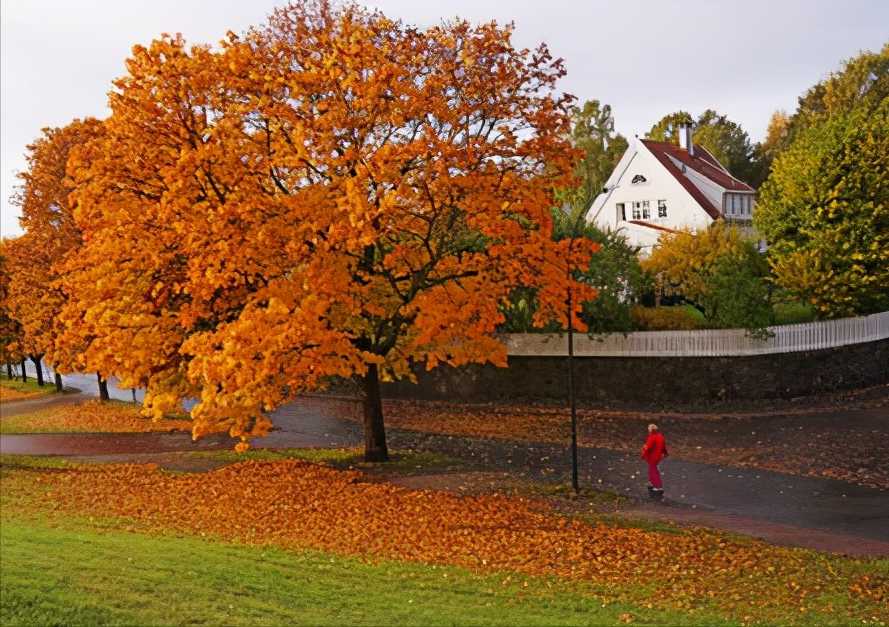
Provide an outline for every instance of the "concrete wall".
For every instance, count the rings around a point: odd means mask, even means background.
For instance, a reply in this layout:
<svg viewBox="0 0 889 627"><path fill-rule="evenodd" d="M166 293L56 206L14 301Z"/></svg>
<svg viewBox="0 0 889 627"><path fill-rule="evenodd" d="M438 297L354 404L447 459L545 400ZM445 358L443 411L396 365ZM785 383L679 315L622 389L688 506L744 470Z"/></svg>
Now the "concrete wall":
<svg viewBox="0 0 889 627"><path fill-rule="evenodd" d="M652 403L670 405L715 400L790 398L818 393L889 383L889 339L828 349L767 355L721 357L581 357L574 359L578 399L589 402ZM419 372L417 385L404 381L384 384L384 397L475 402L529 400L558 400L566 397L566 358L550 356L510 356L508 369L489 366L471 366L462 368L440 367L430 372Z"/></svg>

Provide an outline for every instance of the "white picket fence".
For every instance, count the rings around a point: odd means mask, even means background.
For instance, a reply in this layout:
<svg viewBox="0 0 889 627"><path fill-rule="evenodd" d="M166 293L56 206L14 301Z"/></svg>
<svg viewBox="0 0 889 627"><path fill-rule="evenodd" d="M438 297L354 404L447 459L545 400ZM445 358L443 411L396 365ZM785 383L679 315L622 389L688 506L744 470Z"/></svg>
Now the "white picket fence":
<svg viewBox="0 0 889 627"><path fill-rule="evenodd" d="M588 357L669 357L757 355L815 350L876 341L889 338L889 311L868 316L770 327L771 335L768 339L755 339L742 329L713 330L633 332L626 335L617 333L591 337L581 333L574 333L575 356ZM503 336L509 356L566 356L568 351L568 334L508 334Z"/></svg>

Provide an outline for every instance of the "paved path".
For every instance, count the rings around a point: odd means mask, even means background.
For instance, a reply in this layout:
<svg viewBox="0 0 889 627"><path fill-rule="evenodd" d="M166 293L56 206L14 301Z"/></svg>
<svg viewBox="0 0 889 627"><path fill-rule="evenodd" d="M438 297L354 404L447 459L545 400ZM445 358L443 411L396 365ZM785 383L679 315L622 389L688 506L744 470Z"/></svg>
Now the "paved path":
<svg viewBox="0 0 889 627"><path fill-rule="evenodd" d="M827 479L800 477L769 471L736 468L671 459L662 464L668 499L663 506L642 506L638 512L649 516L711 524L722 519L723 527L769 538L781 538L794 544L823 548L852 547L859 538L864 551L847 551L889 555L889 492ZM554 445L429 434L391 429L389 436L391 448L410 448L440 452L467 461L474 469L507 471L514 477L563 483L569 472L567 448ZM259 448L359 446L362 440L360 426L354 419L361 409L354 400L306 397L275 412L276 431L253 442ZM213 436L194 443L187 434L67 434L0 437L0 450L5 453L93 455L194 450L231 447L233 441L225 436ZM643 464L633 455L607 449L581 448L579 452L581 485L608 490L633 497L644 497L646 481ZM834 536L842 540L839 544L823 540ZM855 420L854 411L846 419Z"/></svg>
<svg viewBox="0 0 889 627"><path fill-rule="evenodd" d="M76 403L92 397L80 393L79 390L73 390L62 394L53 394L25 400L11 401L0 403L0 419L17 415L38 411L50 407L62 404Z"/></svg>
<svg viewBox="0 0 889 627"><path fill-rule="evenodd" d="M889 493L833 480L792 476L775 472L727 467L670 459L662 464L668 506L717 512L776 523L853 535L889 543ZM401 432L397 431L390 434L393 447L409 446L433 450L472 461L485 468L512 469L516 473L536 480L565 481L569 474L568 449L547 444L519 443ZM579 453L579 471L581 486L604 489L633 497L645 497L646 467L636 456L606 449L580 448Z"/></svg>

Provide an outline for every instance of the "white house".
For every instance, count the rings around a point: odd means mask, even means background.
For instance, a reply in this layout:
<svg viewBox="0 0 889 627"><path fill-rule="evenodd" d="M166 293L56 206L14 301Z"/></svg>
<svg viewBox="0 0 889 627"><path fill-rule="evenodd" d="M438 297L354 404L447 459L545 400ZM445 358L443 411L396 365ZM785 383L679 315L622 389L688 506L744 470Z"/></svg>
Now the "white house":
<svg viewBox="0 0 889 627"><path fill-rule="evenodd" d="M755 189L732 176L705 148L692 144L692 126L682 126L680 130L680 145L637 138L626 151L587 214L587 219L603 229L618 230L625 234L631 244L641 247L641 254L647 254L662 232L685 228L696 229L705 228L718 218L733 221L744 227L750 227L755 203Z"/></svg>

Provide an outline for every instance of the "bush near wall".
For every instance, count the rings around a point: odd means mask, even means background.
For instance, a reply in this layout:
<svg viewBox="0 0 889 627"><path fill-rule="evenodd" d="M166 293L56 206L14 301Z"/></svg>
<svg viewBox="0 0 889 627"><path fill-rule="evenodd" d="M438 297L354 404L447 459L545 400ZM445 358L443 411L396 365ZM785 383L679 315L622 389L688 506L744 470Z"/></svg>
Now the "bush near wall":
<svg viewBox="0 0 889 627"><path fill-rule="evenodd" d="M772 309L773 320L771 324L778 325L795 324L812 322L817 319L817 314L813 306L807 304L802 302L778 302L773 304Z"/></svg>
<svg viewBox="0 0 889 627"><path fill-rule="evenodd" d="M631 315L635 328L642 331L687 330L701 329L707 326L703 314L690 305L680 305L682 306L642 307L632 307Z"/></svg>

